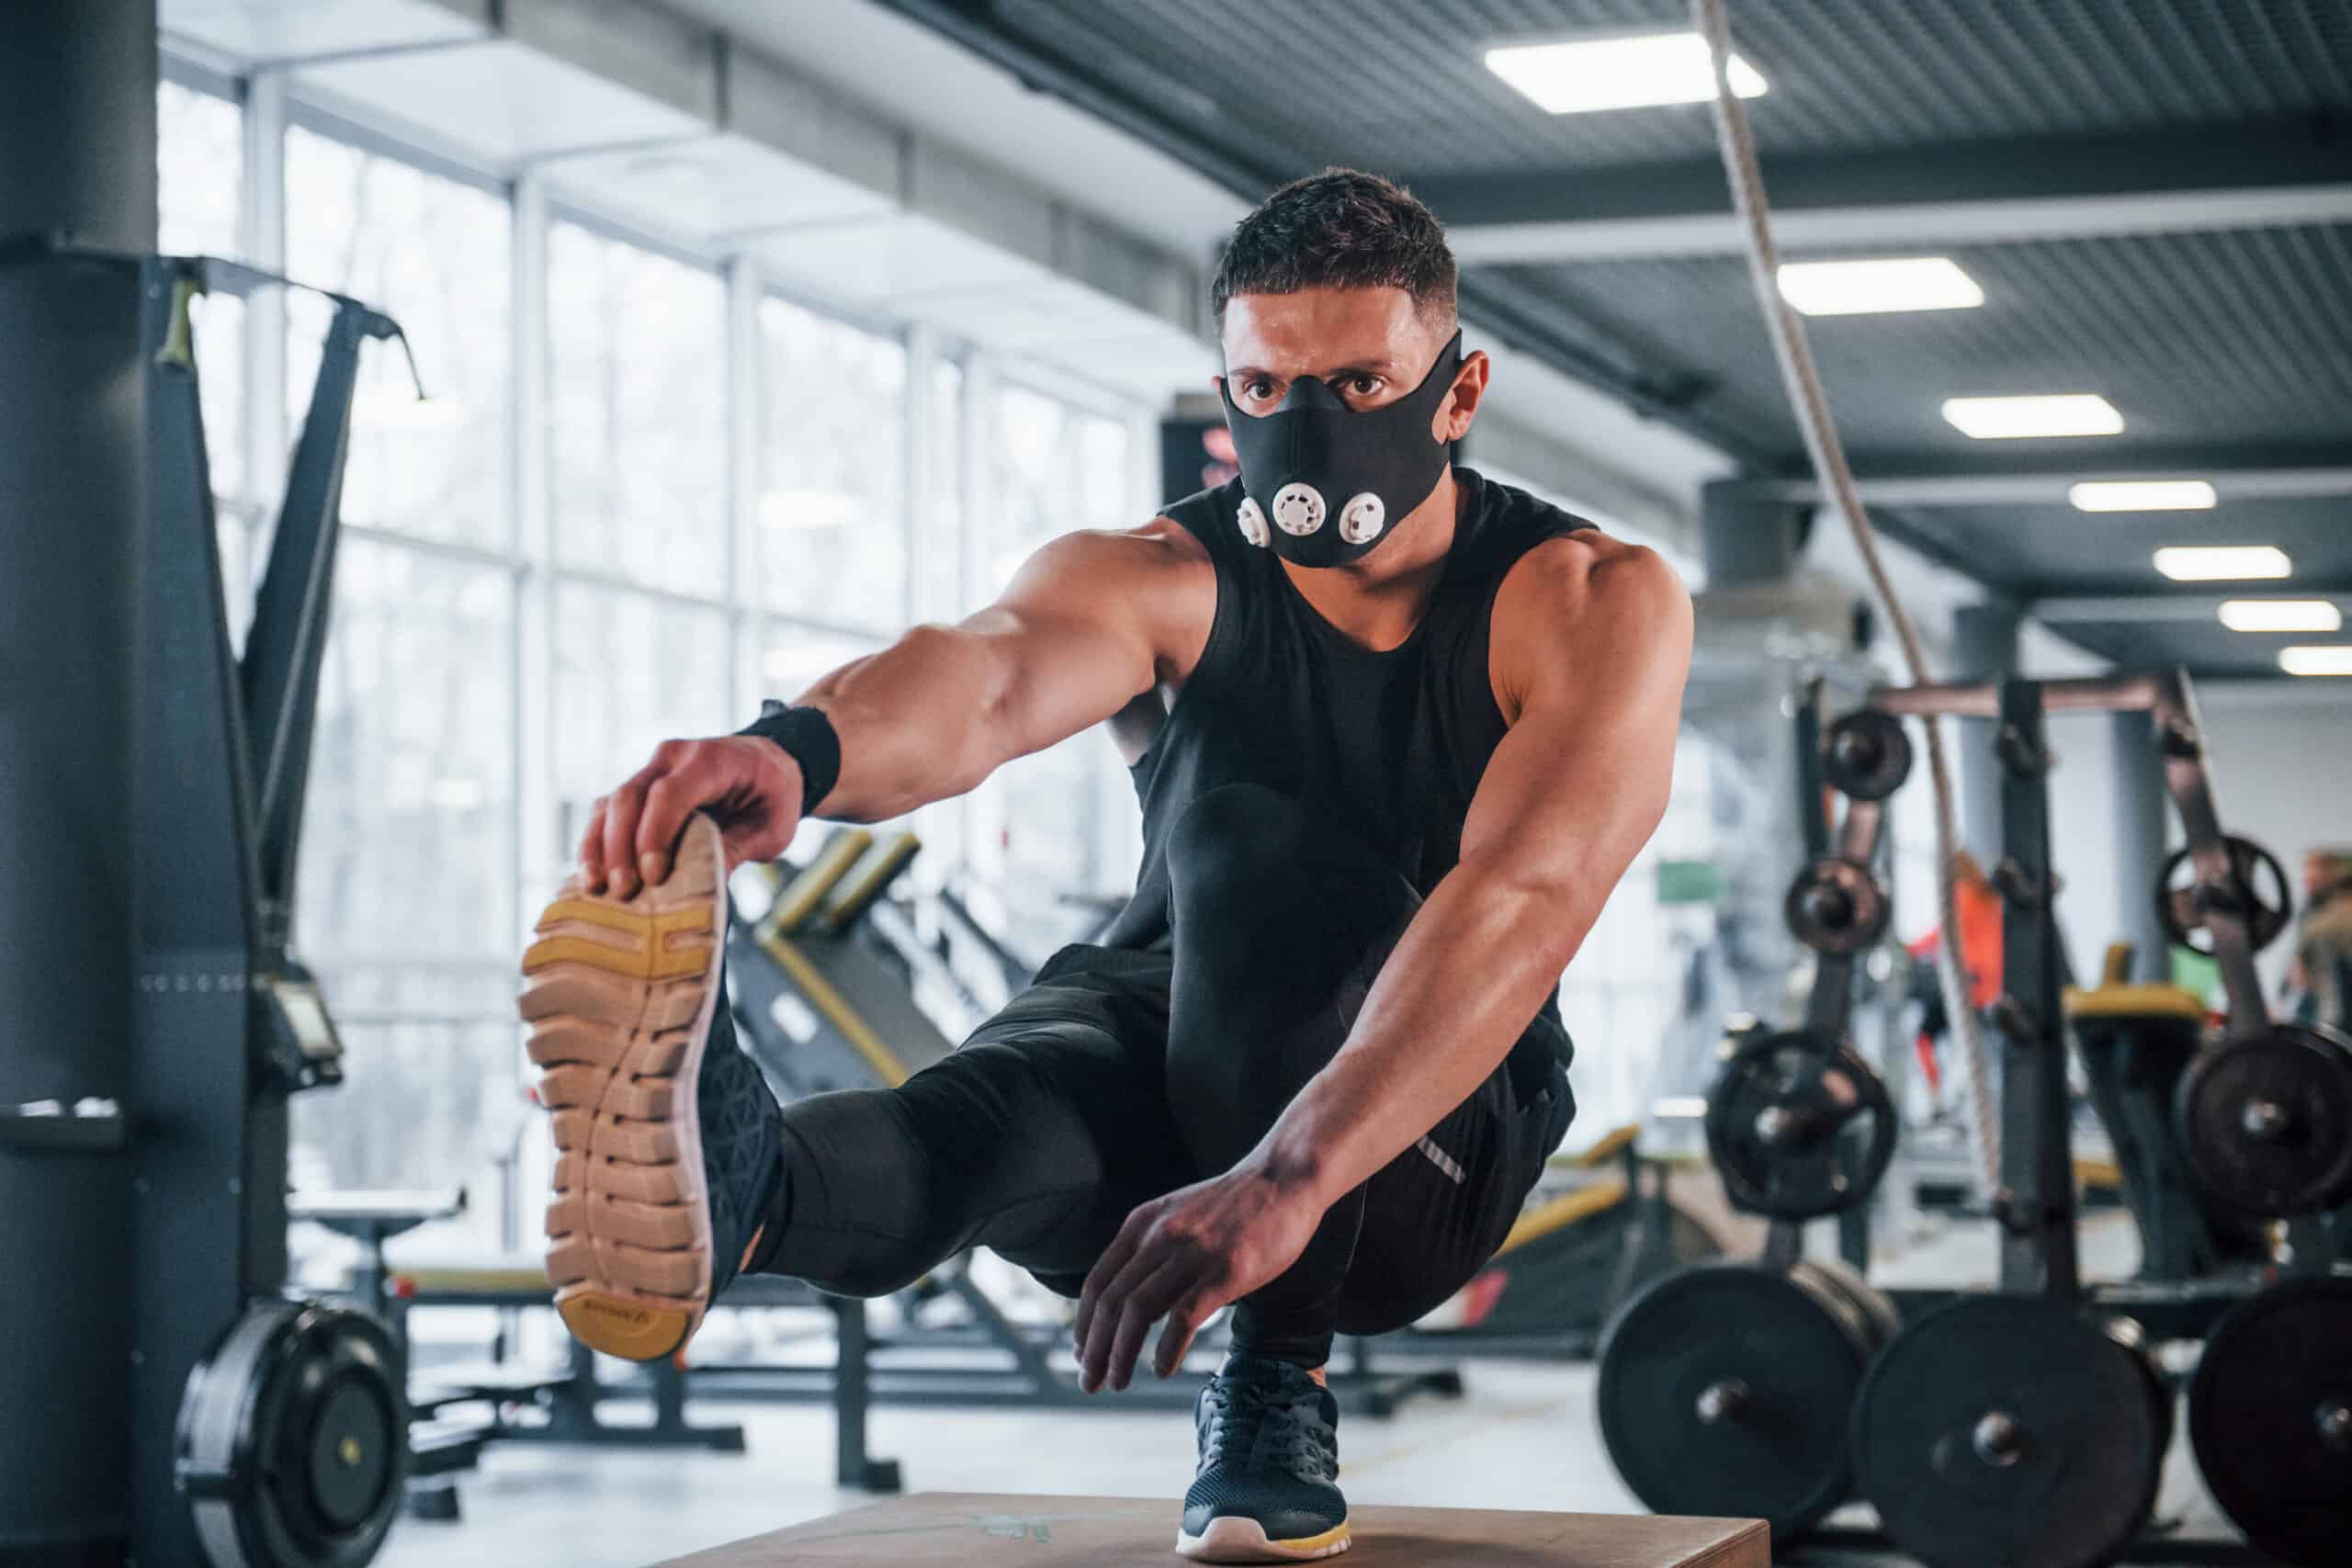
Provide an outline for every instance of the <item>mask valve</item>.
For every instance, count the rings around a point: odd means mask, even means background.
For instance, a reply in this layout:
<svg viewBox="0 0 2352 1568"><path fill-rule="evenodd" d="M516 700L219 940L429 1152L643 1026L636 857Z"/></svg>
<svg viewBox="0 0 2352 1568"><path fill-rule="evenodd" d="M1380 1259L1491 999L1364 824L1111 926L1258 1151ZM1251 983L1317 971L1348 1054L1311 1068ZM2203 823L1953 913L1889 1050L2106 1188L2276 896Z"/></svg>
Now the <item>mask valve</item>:
<svg viewBox="0 0 2352 1568"><path fill-rule="evenodd" d="M1339 533L1341 539L1351 545L1364 544L1377 536L1385 525L1385 505L1377 494L1367 491L1358 493L1345 503L1340 514Z"/></svg>
<svg viewBox="0 0 2352 1568"><path fill-rule="evenodd" d="M1278 491L1272 502L1272 518L1274 525L1287 534L1296 536L1311 536L1322 526L1326 514L1326 503L1320 492L1305 482L1291 482Z"/></svg>

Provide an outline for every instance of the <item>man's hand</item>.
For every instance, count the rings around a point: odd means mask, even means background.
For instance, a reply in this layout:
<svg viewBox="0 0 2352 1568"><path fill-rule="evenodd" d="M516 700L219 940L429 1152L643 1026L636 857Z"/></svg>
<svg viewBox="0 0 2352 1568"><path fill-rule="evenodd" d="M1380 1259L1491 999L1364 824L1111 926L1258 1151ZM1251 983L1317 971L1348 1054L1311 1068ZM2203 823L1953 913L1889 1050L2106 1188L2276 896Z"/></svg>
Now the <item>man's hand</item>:
<svg viewBox="0 0 2352 1568"><path fill-rule="evenodd" d="M800 818L803 785L797 763L773 741L754 736L664 741L646 766L595 805L579 851L586 890L625 898L669 875L673 850L690 816L698 811L709 814L722 829L729 871L750 860L775 860L789 844Z"/></svg>
<svg viewBox="0 0 2352 1568"><path fill-rule="evenodd" d="M1202 1323L1218 1309L1276 1278L1300 1256L1322 1218L1324 1205L1295 1186L1284 1185L1256 1163L1247 1160L1231 1171L1142 1204L1134 1211L1084 1281L1076 1325L1083 1391L1126 1388L1147 1333L1163 1315L1169 1320L1153 1361L1157 1374L1166 1378L1177 1369Z"/></svg>

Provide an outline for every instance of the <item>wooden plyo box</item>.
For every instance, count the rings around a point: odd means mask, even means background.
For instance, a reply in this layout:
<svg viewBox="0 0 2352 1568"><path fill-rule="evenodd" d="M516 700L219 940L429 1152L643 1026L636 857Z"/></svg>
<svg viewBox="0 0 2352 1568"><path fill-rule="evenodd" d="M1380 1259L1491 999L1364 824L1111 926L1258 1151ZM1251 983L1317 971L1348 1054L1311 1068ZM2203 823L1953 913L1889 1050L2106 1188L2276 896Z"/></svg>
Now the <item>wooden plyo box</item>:
<svg viewBox="0 0 2352 1568"><path fill-rule="evenodd" d="M1170 1500L929 1493L892 1499L672 1561L665 1568L776 1568L802 1564L952 1564L981 1568L1182 1568L1173 1550L1178 1512ZM1353 1547L1331 1562L1335 1568L1401 1568L1408 1564L1449 1568L1770 1568L1769 1530L1762 1521L1750 1520L1369 1506L1351 1510Z"/></svg>

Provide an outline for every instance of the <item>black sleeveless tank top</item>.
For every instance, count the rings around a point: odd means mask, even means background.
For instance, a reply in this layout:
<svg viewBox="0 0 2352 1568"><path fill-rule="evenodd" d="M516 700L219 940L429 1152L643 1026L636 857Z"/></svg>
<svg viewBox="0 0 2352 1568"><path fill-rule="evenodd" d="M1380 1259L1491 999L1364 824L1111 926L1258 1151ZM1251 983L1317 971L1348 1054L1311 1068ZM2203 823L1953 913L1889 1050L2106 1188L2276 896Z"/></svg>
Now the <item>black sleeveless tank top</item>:
<svg viewBox="0 0 2352 1568"><path fill-rule="evenodd" d="M1202 539L1216 571L1216 611L1204 652L1131 771L1141 805L1145 848L1135 895L1101 940L1110 949L1163 949L1170 940L1166 853L1170 830L1193 799L1223 784L1252 782L1317 804L1385 854L1425 897L1458 860L1464 819L1488 760L1508 728L1493 694L1488 660L1490 608L1509 569L1534 545L1592 525L1527 493L1457 466L1453 472L1464 494L1455 539L1425 615L1406 641L1392 650L1371 651L1337 631L1296 592L1275 556L1245 541L1235 514L1244 493L1238 479L1170 505L1163 513ZM1569 1053L1554 995L1544 1010L1548 1045L1561 1066Z"/></svg>

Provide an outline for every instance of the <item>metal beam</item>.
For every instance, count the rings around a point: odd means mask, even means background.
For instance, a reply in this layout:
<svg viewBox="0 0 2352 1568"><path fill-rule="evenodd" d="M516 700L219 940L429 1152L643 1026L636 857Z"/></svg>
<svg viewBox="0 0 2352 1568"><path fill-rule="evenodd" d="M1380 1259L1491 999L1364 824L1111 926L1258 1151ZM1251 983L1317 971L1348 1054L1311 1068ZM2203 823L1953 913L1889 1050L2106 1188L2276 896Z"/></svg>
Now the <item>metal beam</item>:
<svg viewBox="0 0 2352 1568"><path fill-rule="evenodd" d="M2074 483L2201 479L2213 484L2220 503L2352 495L2352 465L2264 468L2202 466L2189 461L2121 467L2080 460L2075 468L2055 466L1944 472L1876 471L1864 457L1857 488L1864 504L1936 508L1991 505L2066 505ZM1727 481L1746 499L1820 503L1826 499L1812 479L1759 478Z"/></svg>
<svg viewBox="0 0 2352 1568"><path fill-rule="evenodd" d="M2219 607L2226 600L2330 601L2340 610L2352 611L2352 583L2335 583L2285 591L2274 589L2234 593L2080 595L2031 601L2027 607L2032 619L2053 627L2078 623L2149 625L2176 624L2218 625Z"/></svg>
<svg viewBox="0 0 2352 1568"><path fill-rule="evenodd" d="M2169 132L1983 140L1934 146L1767 158L1765 168L1779 243L1787 251L1953 244L2352 221L2352 141L2316 119L2256 122ZM1453 249L1463 265L1537 264L1638 256L1738 254L1745 242L1715 159L1415 179L1413 188L1446 222Z"/></svg>

